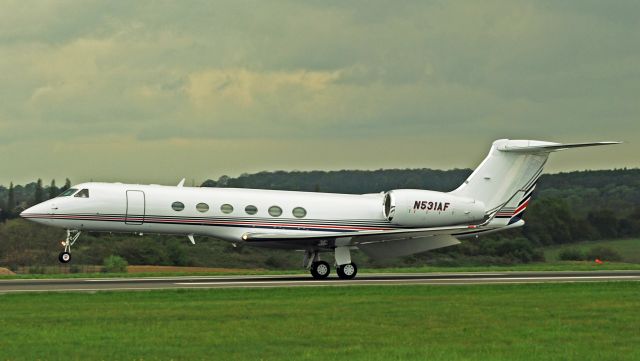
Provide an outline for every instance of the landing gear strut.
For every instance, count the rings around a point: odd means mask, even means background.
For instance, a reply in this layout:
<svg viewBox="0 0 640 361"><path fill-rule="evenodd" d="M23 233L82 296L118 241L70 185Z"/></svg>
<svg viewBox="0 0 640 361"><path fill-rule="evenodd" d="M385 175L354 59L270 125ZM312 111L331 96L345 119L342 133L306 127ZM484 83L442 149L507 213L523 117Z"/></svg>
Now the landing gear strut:
<svg viewBox="0 0 640 361"><path fill-rule="evenodd" d="M82 232L78 230L67 230L67 235L66 239L62 243L64 247L64 251L60 253L58 258L61 263L66 263L70 262L71 258L71 246L76 242Z"/></svg>

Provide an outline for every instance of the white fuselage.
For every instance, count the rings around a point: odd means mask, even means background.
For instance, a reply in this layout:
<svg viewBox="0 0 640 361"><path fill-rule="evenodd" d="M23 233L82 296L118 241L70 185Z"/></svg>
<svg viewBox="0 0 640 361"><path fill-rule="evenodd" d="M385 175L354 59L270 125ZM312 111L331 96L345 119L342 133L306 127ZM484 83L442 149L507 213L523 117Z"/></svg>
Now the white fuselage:
<svg viewBox="0 0 640 361"><path fill-rule="evenodd" d="M384 193L359 195L226 188L206 188L110 183L85 183L72 187L77 190L88 189L89 195L85 198L72 195L52 199L37 205L23 212L22 216L37 222L67 229L104 232L128 232L210 236L230 241L241 241L242 235L248 232L290 233L364 231L393 229L397 228L384 217L383 210ZM250 215L245 209L253 205L257 211ZM276 208L271 215L269 209L275 206L282 210L279 216ZM179 201L185 208L177 207L171 206ZM227 213L223 213L223 204L225 210L234 209ZM298 208L297 218L293 213Z"/></svg>

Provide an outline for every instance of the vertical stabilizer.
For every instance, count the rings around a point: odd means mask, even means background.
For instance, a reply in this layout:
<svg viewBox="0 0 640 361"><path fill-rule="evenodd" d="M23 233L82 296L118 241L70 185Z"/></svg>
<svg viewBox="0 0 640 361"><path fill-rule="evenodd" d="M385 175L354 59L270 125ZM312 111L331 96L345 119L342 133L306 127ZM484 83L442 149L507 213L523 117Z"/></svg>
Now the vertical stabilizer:
<svg viewBox="0 0 640 361"><path fill-rule="evenodd" d="M550 152L568 149L571 148L615 144L620 142L579 143L567 144L530 140L515 140L501 139L494 142L486 158L465 181L461 186L450 193L454 195L468 197L484 202L487 208L487 214L492 215L499 211L502 213L511 212L512 216L525 208L535 184L542 172Z"/></svg>

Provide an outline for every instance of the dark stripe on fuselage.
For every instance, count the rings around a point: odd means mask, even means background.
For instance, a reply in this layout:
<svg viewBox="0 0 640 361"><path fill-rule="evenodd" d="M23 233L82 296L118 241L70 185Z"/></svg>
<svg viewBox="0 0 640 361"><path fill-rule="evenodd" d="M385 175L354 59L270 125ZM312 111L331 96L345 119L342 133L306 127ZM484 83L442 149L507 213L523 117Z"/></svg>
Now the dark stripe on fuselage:
<svg viewBox="0 0 640 361"><path fill-rule="evenodd" d="M404 228L393 225L387 221L350 219L338 220L316 219L310 219L263 217L234 217L226 216L206 217L188 216L153 215L145 214L144 218L152 218L173 219L182 220L186 219L191 220L210 220L236 222L236 221L251 222L285 223L306 224L315 224L345 226L382 227L389 227ZM84 216L97 217L110 217L125 218L126 214L107 214L81 213L67 214L59 213L57 214L39 214L36 216L49 216L53 215L76 216L80 217Z"/></svg>

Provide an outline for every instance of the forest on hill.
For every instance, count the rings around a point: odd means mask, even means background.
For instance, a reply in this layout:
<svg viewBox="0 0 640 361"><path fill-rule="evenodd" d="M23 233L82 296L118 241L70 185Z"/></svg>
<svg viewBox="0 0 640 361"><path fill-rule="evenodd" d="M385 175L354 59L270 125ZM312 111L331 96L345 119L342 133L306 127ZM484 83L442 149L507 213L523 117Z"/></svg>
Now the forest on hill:
<svg viewBox="0 0 640 361"><path fill-rule="evenodd" d="M541 246L592 240L640 236L640 169L616 169L612 170L582 171L543 175L539 181L531 203L524 217L527 225L518 229L465 241L458 246L386 262L364 261L373 266L397 266L431 264L446 265L501 264L539 261L543 260ZM186 265L201 266L234 267L291 268L300 266L297 253L232 246L225 242L212 239L201 239L195 247L180 237L85 234L76 248L75 261L90 264L98 264L109 255L119 255L132 264ZM401 188L411 188L449 191L457 187L472 171L468 169L439 170L425 169L390 169L369 171L352 170L332 171L290 171L263 172L232 177L225 176L203 182L202 187L231 187L347 193L372 193ZM39 180L25 185L0 186L0 265L55 264L59 241L63 236L63 230L53 229L17 219L20 211L36 203L53 197L71 185L69 179L59 189L53 181L46 186ZM356 259L366 259L365 255L359 254Z"/></svg>

